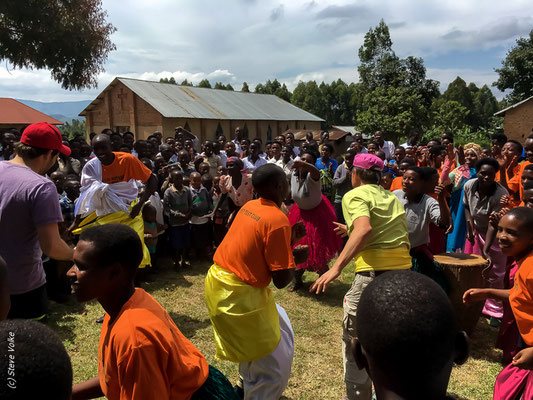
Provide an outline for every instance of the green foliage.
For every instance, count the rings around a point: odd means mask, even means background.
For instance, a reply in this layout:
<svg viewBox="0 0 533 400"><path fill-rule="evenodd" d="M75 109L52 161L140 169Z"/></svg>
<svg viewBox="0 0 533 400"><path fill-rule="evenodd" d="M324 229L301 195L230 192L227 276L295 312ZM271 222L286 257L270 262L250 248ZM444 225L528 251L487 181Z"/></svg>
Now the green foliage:
<svg viewBox="0 0 533 400"><path fill-rule="evenodd" d="M176 82L174 77L171 76L170 78L160 78L160 83L166 83L173 84L177 85L177 82Z"/></svg>
<svg viewBox="0 0 533 400"><path fill-rule="evenodd" d="M241 92L250 92L249 87L247 83L248 82L243 82L242 89L241 87Z"/></svg>
<svg viewBox="0 0 533 400"><path fill-rule="evenodd" d="M214 88L214 89L227 90L233 91L234 90L232 86L228 83L229 84L225 85L224 84L220 82L216 82Z"/></svg>
<svg viewBox="0 0 533 400"><path fill-rule="evenodd" d="M453 100L447 100L443 98L435 100L432 106L433 129L441 135L445 132L450 132L454 134L464 129L467 125L467 118L470 112L468 108L465 107L458 102Z"/></svg>
<svg viewBox="0 0 533 400"><path fill-rule="evenodd" d="M390 87L379 87L373 91L366 94L363 100L364 108L357 116L357 127L362 133L371 134L378 130L384 130L390 139L397 140L401 137L406 137L412 129L419 129L426 124L427 110L422 100L422 96L411 89L407 88L388 86Z"/></svg>
<svg viewBox="0 0 533 400"><path fill-rule="evenodd" d="M498 80L492 84L502 91L510 88L512 91L507 97L507 101L512 104L533 96L533 30L531 30L528 37L524 38L520 38L516 41L516 45L507 53L506 57L502 62L501 68L495 70L499 75Z"/></svg>
<svg viewBox="0 0 533 400"><path fill-rule="evenodd" d="M107 60L109 52L117 49L109 37L117 29L111 24L106 22L107 13L101 9L101 0L2 0L0 14L0 60L8 60L15 68L49 69L53 79L60 83L62 87L69 90L96 87L98 74L104 71L103 65Z"/></svg>
<svg viewBox="0 0 533 400"><path fill-rule="evenodd" d="M276 78L274 81L267 80L266 85L261 84L257 84L253 92L263 94L271 94L283 99L288 102L292 101L291 100L291 94L285 84L281 84Z"/></svg>
<svg viewBox="0 0 533 400"><path fill-rule="evenodd" d="M202 80L201 80L197 86L199 87L206 88L211 88L211 85L209 81L210 80L204 79Z"/></svg>
<svg viewBox="0 0 533 400"><path fill-rule="evenodd" d="M388 27L382 19L376 28L371 28L365 36L363 45L359 50L360 65L358 69L360 81L365 89L370 92L378 88L387 87L391 86L408 88L416 93L421 95L421 99L426 107L431 106L432 99L439 96L438 83L437 81L426 79L426 69L422 59L410 56L405 59L400 59L395 53L392 48L392 43Z"/></svg>
<svg viewBox="0 0 533 400"><path fill-rule="evenodd" d="M58 127L62 135L66 135L68 138L70 140L77 136L86 136L86 124L85 119L72 119L70 123L67 121L61 126Z"/></svg>
<svg viewBox="0 0 533 400"><path fill-rule="evenodd" d="M193 83L188 81L187 79L186 79L179 84L182 86L193 86Z"/></svg>

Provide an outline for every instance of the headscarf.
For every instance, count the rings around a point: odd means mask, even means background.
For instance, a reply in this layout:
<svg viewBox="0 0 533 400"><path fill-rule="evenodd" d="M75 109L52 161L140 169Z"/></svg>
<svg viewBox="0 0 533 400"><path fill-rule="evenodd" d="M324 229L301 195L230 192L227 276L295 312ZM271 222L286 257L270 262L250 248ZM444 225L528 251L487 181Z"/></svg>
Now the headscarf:
<svg viewBox="0 0 533 400"><path fill-rule="evenodd" d="M466 144L463 148L465 152L468 150L474 151L478 157L479 158L481 154L482 150L481 146L475 143L471 143L473 142Z"/></svg>

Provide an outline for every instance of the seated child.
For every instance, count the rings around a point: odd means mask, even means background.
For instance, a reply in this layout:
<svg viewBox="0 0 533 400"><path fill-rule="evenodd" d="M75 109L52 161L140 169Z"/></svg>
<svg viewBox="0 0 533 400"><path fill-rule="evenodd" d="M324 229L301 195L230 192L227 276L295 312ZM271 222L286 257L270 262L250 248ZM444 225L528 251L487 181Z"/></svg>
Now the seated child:
<svg viewBox="0 0 533 400"><path fill-rule="evenodd" d="M38 399L43 400L70 400L72 389L72 369L69 357L59 337L49 328L39 322L28 320L11 320L0 323L0 358L3 362L0 371L0 399L5 400Z"/></svg>
<svg viewBox="0 0 533 400"><path fill-rule="evenodd" d="M143 254L142 245L137 233L129 227L121 224L108 224L89 228L81 233L74 255L75 264L68 273L74 280L72 290L79 302L85 302L95 299L100 303L106 312L101 331L98 355L98 377L73 386L72 400L106 396L109 400L144 399L170 400L187 399L237 399L236 394L227 379L216 369L208 365L203 355L183 335L167 313L156 300L142 289L134 287L134 278Z"/></svg>
<svg viewBox="0 0 533 400"><path fill-rule="evenodd" d="M353 340L353 353L358 366L367 371L374 384L377 400L399 400L424 399L439 400L450 399L446 394L453 363L460 364L464 363L468 356L468 347L466 335L457 329L454 311L444 291L434 282L423 275L406 270L387 272L377 277L363 290L358 307L356 321L358 338Z"/></svg>
<svg viewBox="0 0 533 400"><path fill-rule="evenodd" d="M159 235L163 233L166 228L162 225L157 223L157 212L156 208L152 205L147 203L143 207L142 211L142 215L144 223L144 238L145 244L150 252L151 262L152 268L157 268L157 255L156 251L158 239Z"/></svg>
<svg viewBox="0 0 533 400"><path fill-rule="evenodd" d="M518 352L508 366L501 371L496 380L493 399L530 399L533 395L533 376L530 371L533 367L533 289L531 279L533 272L533 232L530 228L533 224L533 209L526 207L517 207L507 212L498 222L497 239L504 255L515 258L518 265L518 269L514 278L514 287L510 289L480 288L470 289L464 293L463 300L466 304L476 301L481 301L490 298L509 302L520 334L521 344Z"/></svg>
<svg viewBox="0 0 533 400"><path fill-rule="evenodd" d="M196 258L200 254L208 256L212 255L212 225L210 215L213 210L213 206L211 197L208 191L202 184L202 179L199 172L195 172L190 175L191 185L192 200L191 217L190 221L191 225L191 243L195 250Z"/></svg>
<svg viewBox="0 0 533 400"><path fill-rule="evenodd" d="M165 192L163 202L164 212L168 219L168 230L170 243L174 251L174 268L190 266L188 259L188 254L191 238L190 224L189 224L191 213L193 199L192 194L189 188L183 184L184 176L182 172L178 170L173 170L170 175L171 185Z"/></svg>

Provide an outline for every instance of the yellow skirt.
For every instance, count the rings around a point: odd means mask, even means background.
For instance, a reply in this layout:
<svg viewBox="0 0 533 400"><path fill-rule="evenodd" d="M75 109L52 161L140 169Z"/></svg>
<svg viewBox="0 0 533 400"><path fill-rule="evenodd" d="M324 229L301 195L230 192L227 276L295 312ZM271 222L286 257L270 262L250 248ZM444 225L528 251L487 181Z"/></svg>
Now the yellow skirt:
<svg viewBox="0 0 533 400"><path fill-rule="evenodd" d="M144 222L140 212L133 220L127 212L120 211L97 217L95 211L81 221L78 228L73 231L73 234L79 234L84 230L90 227L108 224L117 223L129 226L137 232L142 243L143 249L143 258L139 268L143 268L151 265L151 260L149 251L144 242Z"/></svg>
<svg viewBox="0 0 533 400"><path fill-rule="evenodd" d="M267 287L263 288L254 287L243 282L234 274L214 264L207 273L205 284L205 297L214 332L216 347L216 358L236 362L250 362L264 357L272 352L279 344L281 337L279 322L279 316L271 290Z"/></svg>

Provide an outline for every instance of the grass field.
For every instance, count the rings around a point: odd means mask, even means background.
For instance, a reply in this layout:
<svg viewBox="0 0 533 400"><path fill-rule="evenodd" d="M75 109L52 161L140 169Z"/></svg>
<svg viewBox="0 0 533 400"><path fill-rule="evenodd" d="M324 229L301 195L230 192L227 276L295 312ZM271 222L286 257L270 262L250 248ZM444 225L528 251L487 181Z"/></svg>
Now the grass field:
<svg viewBox="0 0 533 400"><path fill-rule="evenodd" d="M285 308L290 318L295 334L295 352L291 378L284 394L286 399L340 399L343 394L341 343L342 300L353 279L354 268L352 264L345 269L340 280L332 284L324 295L316 296L304 290L296 293L274 289L276 301ZM177 273L167 266L162 268L155 277L155 282L143 284L143 288L153 295L169 313L181 331L205 356L208 362L220 369L233 383L238 377L236 364L214 359L215 349L212 330L204 300L204 276L211 264L201 263L183 272ZM65 304L52 303L50 319L48 325L59 334L72 360L75 384L97 375L97 359L100 325L94 321L104 313L97 301L79 305L73 300ZM491 398L494 381L502 367L500 363L501 351L493 349L498 329L490 328L485 319L481 319L471 343L471 357L465 365L454 368L449 387L449 394L457 398L483 400ZM309 273L304 276L307 288L316 275Z"/></svg>

